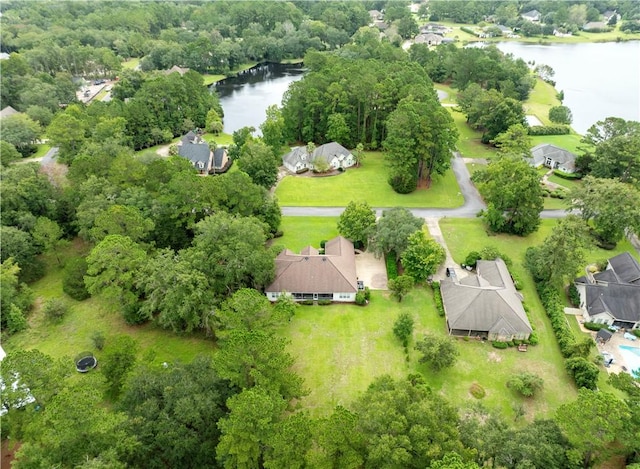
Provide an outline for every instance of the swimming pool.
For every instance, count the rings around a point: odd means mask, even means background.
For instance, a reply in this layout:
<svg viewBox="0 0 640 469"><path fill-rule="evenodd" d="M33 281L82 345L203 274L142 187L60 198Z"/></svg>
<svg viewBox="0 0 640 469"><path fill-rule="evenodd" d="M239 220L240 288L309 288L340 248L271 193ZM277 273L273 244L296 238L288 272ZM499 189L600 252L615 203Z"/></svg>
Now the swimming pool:
<svg viewBox="0 0 640 469"><path fill-rule="evenodd" d="M623 345L619 345L620 352L624 359L626 365L629 370L633 373L640 376L640 348Z"/></svg>

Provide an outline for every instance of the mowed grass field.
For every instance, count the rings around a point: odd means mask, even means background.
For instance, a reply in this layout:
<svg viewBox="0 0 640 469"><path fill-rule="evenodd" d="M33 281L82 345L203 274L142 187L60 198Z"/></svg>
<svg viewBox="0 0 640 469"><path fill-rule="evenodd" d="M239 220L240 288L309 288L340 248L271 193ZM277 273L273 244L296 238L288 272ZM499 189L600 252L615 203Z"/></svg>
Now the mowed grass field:
<svg viewBox="0 0 640 469"><path fill-rule="evenodd" d="M337 229L338 217L290 217L284 216L282 219L280 228L284 236L272 240L272 245L281 245L297 253L305 247L310 245L318 249L322 240L329 240L335 237L339 234Z"/></svg>
<svg viewBox="0 0 640 469"><path fill-rule="evenodd" d="M275 192L281 206L346 206L351 200L365 200L373 207L433 207L454 208L462 205L464 201L452 171L448 170L444 176L434 177L430 188L420 188L410 194L396 194L388 183L388 171L382 152L367 152L364 161L360 167L353 167L335 176L314 177L307 173L300 175L288 175L279 184Z"/></svg>
<svg viewBox="0 0 640 469"><path fill-rule="evenodd" d="M131 326L126 324L117 306L110 304L100 297L90 298L81 302L74 300L66 295L62 289L63 269L49 255L46 259L48 265L47 274L44 278L30 285L36 298L34 309L29 317L29 328L3 340L3 347L6 352L19 349L37 349L44 353L53 357L68 357L72 367L72 359L78 353L89 350L94 352L100 363L100 353L93 345L91 338L95 332L102 332L106 338L106 344L113 338L119 335L128 335L134 338L140 346L139 357L150 363L157 364L164 362L190 362L197 354L211 354L215 349L215 343L201 335L172 333L149 324L138 326ZM52 298L63 298L70 306L70 311L59 324L49 322L42 312L42 306L45 301ZM60 258L69 258L72 253L66 252Z"/></svg>
<svg viewBox="0 0 640 469"><path fill-rule="evenodd" d="M460 111L455 108L447 107L448 110L453 118L459 133L457 145L458 151L466 158L481 158L490 159L495 155L496 151L493 147L486 145L481 142L482 132L474 130L467 124L465 115Z"/></svg>

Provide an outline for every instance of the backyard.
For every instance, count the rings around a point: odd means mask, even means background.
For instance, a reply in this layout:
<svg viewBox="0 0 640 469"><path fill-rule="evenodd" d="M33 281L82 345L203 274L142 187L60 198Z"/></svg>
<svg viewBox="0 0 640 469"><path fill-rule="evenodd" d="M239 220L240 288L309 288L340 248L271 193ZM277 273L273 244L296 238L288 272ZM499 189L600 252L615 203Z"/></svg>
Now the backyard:
<svg viewBox="0 0 640 469"><path fill-rule="evenodd" d="M394 192L388 182L388 172L382 152L367 152L361 167L353 167L335 176L313 177L311 171L300 175L288 175L279 184L276 190L276 195L281 206L346 206L351 200L365 200L373 207L434 207L451 208L463 205L463 199L452 171L448 170L444 176L434 177L430 188L420 188L412 193L403 195Z"/></svg>

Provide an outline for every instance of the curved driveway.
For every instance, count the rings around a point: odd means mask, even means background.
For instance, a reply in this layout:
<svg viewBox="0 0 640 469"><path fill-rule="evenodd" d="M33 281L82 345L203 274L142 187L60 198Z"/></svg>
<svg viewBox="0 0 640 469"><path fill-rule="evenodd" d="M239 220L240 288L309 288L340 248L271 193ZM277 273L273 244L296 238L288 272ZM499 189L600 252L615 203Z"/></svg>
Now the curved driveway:
<svg viewBox="0 0 640 469"><path fill-rule="evenodd" d="M484 209L486 206L479 193L471 181L469 172L460 154L456 152L452 161L452 168L462 194L464 199L464 204L456 208L414 208L410 209L415 216L423 218L440 218L444 217L459 218L475 218L480 210ZM284 216L338 216L344 211L344 207L299 207L283 206L281 209ZM541 218L562 218L568 213L564 210L543 210L541 214ZM380 216L384 208L375 208L377 214Z"/></svg>

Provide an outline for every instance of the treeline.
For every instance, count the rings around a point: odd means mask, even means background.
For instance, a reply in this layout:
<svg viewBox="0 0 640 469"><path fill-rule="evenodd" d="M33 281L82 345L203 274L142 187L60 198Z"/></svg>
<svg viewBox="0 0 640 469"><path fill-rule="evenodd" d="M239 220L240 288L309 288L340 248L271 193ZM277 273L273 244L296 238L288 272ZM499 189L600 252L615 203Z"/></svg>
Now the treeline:
<svg viewBox="0 0 640 469"><path fill-rule="evenodd" d="M234 468L239 467L336 467L345 468L378 467L479 469L488 466L514 469L524 467L572 468L577 466L590 467L618 455L631 464L639 460L638 415L640 396L636 381L627 374L611 375L610 382L623 396L581 389L576 400L562 405L552 417L515 427L498 414L479 407L458 408L426 385L418 374L397 381L388 376L377 377L363 394L344 406L338 406L324 417L311 417L307 411L295 411L295 399L305 394L301 379L289 370L293 358L284 351L285 343L271 331L284 316L273 322L251 323L278 316L277 309L258 293L263 303L232 297L221 314L222 322L237 316L249 321L245 326L235 320L222 339L215 360L203 355L188 363L166 363L162 366L143 364L135 341L124 335L106 342L100 367L79 381L71 378L68 361L56 360L35 350L9 352L0 372L5 383L19 378L21 385L2 393L3 435L22 443L12 467L19 469L30 467L121 468L136 467ZM252 297L251 291L240 291L238 295ZM113 405L101 405L105 395ZM286 306L281 307L287 315L293 311Z"/></svg>

